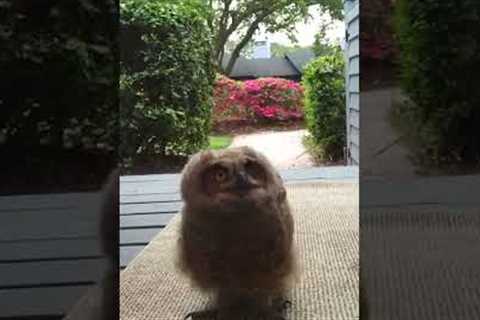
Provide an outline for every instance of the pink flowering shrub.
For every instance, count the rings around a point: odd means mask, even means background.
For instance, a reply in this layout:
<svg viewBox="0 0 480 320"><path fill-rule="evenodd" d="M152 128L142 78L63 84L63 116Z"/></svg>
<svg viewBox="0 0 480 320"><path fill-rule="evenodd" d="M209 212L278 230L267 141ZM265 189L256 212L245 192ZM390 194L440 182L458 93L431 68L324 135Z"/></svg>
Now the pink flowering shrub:
<svg viewBox="0 0 480 320"><path fill-rule="evenodd" d="M227 120L245 120L253 122L261 120L272 121L279 121L298 120L303 118L303 89L300 84L292 81L279 78L261 78L253 80L248 80L244 82L235 81L224 76L218 76L214 92L214 100L215 104L213 114L214 122L219 122Z"/></svg>
<svg viewBox="0 0 480 320"><path fill-rule="evenodd" d="M243 87L242 83L231 79L220 74L217 78L214 89L214 105L212 117L214 123L221 122L227 120L244 120L250 117L249 111L243 104Z"/></svg>
<svg viewBox="0 0 480 320"><path fill-rule="evenodd" d="M303 89L300 84L289 80L278 78L262 78L254 80L249 80L244 82L244 88L243 103L252 110L256 117L260 119L285 121L286 120L297 120L303 117L302 109L303 111Z"/></svg>

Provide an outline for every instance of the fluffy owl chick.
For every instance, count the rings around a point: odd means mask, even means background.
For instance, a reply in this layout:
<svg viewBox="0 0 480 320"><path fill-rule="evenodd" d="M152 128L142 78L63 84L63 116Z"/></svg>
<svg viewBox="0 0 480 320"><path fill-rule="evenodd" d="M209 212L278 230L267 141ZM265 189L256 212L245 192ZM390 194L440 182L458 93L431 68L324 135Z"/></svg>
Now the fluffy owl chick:
<svg viewBox="0 0 480 320"><path fill-rule="evenodd" d="M203 313L216 313L216 319L282 319L281 314L282 296L291 281L295 264L292 243L294 225L281 177L264 156L250 148L242 147L216 151L205 151L194 155L184 169L181 185L182 197L185 203L182 213L179 260L181 269L190 277L194 284L203 290L213 292L217 298L217 308Z"/></svg>

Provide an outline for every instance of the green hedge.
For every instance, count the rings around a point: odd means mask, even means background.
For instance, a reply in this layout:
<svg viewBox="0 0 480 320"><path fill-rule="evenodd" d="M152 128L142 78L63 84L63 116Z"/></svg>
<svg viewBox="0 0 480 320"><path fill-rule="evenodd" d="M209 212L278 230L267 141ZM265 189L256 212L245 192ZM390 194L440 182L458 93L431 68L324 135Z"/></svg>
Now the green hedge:
<svg viewBox="0 0 480 320"><path fill-rule="evenodd" d="M117 145L113 135L117 130L108 130L115 125L115 118L111 116L117 105L116 53L117 39L116 10L114 1L105 0L101 1L86 0L81 2L45 1L41 3L25 1L2 1L0 8L0 41L2 45L0 52L0 64L2 72L0 102L1 110L0 144L29 150L47 148L51 150L75 149L108 150L113 151Z"/></svg>
<svg viewBox="0 0 480 320"><path fill-rule="evenodd" d="M415 133L415 139L418 143L418 159L421 163L438 165L460 163L480 163L480 73L480 57L478 53L480 40L480 26L477 19L480 14L480 0L447 1L425 0L399 0L396 9L396 27L401 53L401 81L403 89L412 101L400 110L410 125L409 131Z"/></svg>
<svg viewBox="0 0 480 320"><path fill-rule="evenodd" d="M3 159L0 171L11 176L12 180L8 182L3 176L2 181L5 187L17 184L19 189L31 187L32 192L38 192L39 188L44 192L50 187L61 188L61 184L73 187L100 184L117 160L117 113L118 107L117 18L118 14L115 2L110 0L58 1L32 1L9 0L0 2L0 67L2 76L0 80L0 153Z"/></svg>
<svg viewBox="0 0 480 320"><path fill-rule="evenodd" d="M174 4L170 1L122 0L121 5L121 50L120 102L122 135L121 154L126 166L136 166L167 156L186 156L208 145L208 137L212 105L212 93L215 74L211 55L212 45L211 32L207 26L208 13L199 1L180 1Z"/></svg>
<svg viewBox="0 0 480 320"><path fill-rule="evenodd" d="M317 146L320 151L317 156L322 160L336 161L343 158L343 151L346 143L345 104L345 91L344 58L341 52L334 55L324 56L316 59L307 66L304 73L302 82L305 89L305 115L308 129L311 134L311 140Z"/></svg>

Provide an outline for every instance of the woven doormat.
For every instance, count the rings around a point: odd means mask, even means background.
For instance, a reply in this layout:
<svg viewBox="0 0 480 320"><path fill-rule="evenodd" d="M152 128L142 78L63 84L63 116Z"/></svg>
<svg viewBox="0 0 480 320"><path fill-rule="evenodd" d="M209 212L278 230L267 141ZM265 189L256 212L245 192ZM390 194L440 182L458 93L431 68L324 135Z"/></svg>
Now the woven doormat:
<svg viewBox="0 0 480 320"><path fill-rule="evenodd" d="M287 185L287 191L295 221L295 244L298 249L301 271L301 275L287 297L294 303L288 314L288 319L309 320L343 320L358 319L358 292L359 244L358 184L347 182L319 182ZM128 266L121 274L120 295L120 311L122 320L150 320L163 319L170 320L183 319L188 312L202 310L208 306L211 298L190 287L188 280L178 273L174 263L180 218L176 216L169 224Z"/></svg>
<svg viewBox="0 0 480 320"><path fill-rule="evenodd" d="M480 319L480 208L466 208L429 204L398 208L392 207L361 209L361 262L362 296L367 303L369 320L467 320Z"/></svg>

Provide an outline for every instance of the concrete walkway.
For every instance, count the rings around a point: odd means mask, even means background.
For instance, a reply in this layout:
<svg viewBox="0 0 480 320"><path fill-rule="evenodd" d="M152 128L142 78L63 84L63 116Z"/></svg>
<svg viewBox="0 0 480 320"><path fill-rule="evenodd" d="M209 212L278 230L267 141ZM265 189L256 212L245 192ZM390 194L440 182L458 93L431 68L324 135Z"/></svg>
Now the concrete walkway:
<svg viewBox="0 0 480 320"><path fill-rule="evenodd" d="M263 153L273 164L277 169L304 168L313 167L313 162L310 156L307 152L302 142L303 137L307 134L307 130L296 130L294 131L273 131L257 133L253 134L241 135L235 137L230 147L249 146Z"/></svg>
<svg viewBox="0 0 480 320"><path fill-rule="evenodd" d="M372 177L406 178L410 178L416 175L414 166L409 158L409 151L400 142L401 139L398 132L393 129L389 119L389 115L394 105L399 103L403 98L399 88L394 87L390 88L362 92L362 104L369 107L362 108L361 119L361 123L367 123L368 125L362 127L361 131L360 144L362 149L360 163L362 163L362 175Z"/></svg>

